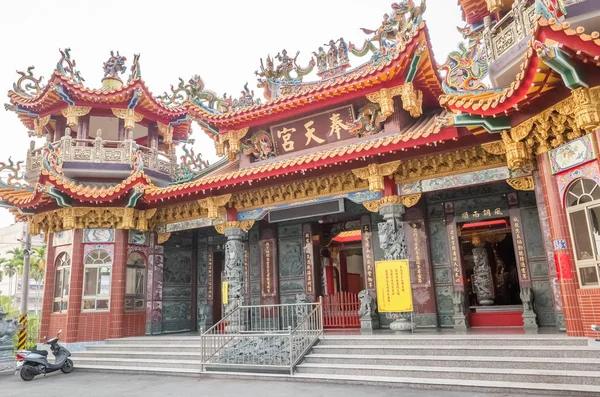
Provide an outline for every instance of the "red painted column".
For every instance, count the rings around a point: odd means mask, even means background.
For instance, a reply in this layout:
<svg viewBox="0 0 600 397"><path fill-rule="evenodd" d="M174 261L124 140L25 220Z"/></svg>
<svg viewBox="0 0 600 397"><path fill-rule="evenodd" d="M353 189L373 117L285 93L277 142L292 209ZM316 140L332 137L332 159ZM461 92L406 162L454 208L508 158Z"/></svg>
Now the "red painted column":
<svg viewBox="0 0 600 397"><path fill-rule="evenodd" d="M568 336L584 336L583 324L577 296L578 285L576 269L566 214L556 183L552 175L548 153L544 153L537 156L537 162L544 195L552 239L554 243L554 254L562 297L567 332ZM562 240L566 242L566 247L561 247Z"/></svg>
<svg viewBox="0 0 600 397"><path fill-rule="evenodd" d="M53 311L53 305L54 299L53 299L55 279L55 250L52 244L53 238L53 234L48 234L48 247L46 253L46 260L45 279L43 295L43 301L41 314L40 337L49 336L50 317Z"/></svg>
<svg viewBox="0 0 600 397"><path fill-rule="evenodd" d="M113 262L112 267L112 276L110 306L110 321L109 338L119 338L123 336L123 321L124 313L126 273L128 230L115 230L115 245Z"/></svg>
<svg viewBox="0 0 600 397"><path fill-rule="evenodd" d="M83 336L79 339L79 335L85 335L85 330L80 330L79 327L81 312L84 270L83 261L84 250L83 239L83 229L74 229L73 236L71 262L71 275L68 307L67 314L67 323L64 341L68 343L83 341Z"/></svg>

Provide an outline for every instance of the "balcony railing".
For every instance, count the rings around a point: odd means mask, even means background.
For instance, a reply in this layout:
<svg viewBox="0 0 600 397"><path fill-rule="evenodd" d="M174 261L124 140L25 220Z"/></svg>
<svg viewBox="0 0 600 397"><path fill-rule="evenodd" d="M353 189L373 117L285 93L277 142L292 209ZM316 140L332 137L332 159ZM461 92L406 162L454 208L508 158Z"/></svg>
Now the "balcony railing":
<svg viewBox="0 0 600 397"><path fill-rule="evenodd" d="M488 56L488 60L490 64L507 52L516 44L530 35L532 30L535 26L535 3L527 0L516 0L513 4L512 9L500 20L496 24L492 26L492 22L490 17L486 17L484 21L485 27L483 34Z"/></svg>
<svg viewBox="0 0 600 397"><path fill-rule="evenodd" d="M105 140L99 137L92 139L76 139L69 136L65 136L53 144L60 143L60 150L62 162L82 163L123 164L132 165L132 154L137 146L140 149L145 169L154 171L174 177L177 162L175 154L170 156L160 152L156 147L147 147L138 145L132 140L119 141ZM28 149L26 164L26 173L40 171L42 164L43 148L33 149Z"/></svg>

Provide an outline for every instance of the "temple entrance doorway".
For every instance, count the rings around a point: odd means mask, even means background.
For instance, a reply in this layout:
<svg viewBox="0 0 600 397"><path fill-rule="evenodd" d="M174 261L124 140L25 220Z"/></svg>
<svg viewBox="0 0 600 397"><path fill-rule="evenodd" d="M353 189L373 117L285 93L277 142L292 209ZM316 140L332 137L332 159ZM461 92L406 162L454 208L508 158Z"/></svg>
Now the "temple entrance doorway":
<svg viewBox="0 0 600 397"><path fill-rule="evenodd" d="M223 303L222 288L222 281L226 279L224 273L224 268L223 264L224 260L224 253L221 251L213 252L213 286L215 286L213 290L213 323L215 324L222 319L224 307Z"/></svg>
<svg viewBox="0 0 600 397"><path fill-rule="evenodd" d="M469 324L474 327L489 326L523 326L522 309L518 271L509 218L502 218L488 221L463 223L458 226L458 231L461 253L465 271L465 286L469 308Z"/></svg>

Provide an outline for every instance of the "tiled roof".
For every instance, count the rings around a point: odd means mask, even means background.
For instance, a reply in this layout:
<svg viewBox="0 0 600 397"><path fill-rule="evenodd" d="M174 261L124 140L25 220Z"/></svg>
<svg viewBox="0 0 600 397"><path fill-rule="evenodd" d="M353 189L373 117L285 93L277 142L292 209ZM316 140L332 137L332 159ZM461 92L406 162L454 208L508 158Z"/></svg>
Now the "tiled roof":
<svg viewBox="0 0 600 397"><path fill-rule="evenodd" d="M458 3L461 8L463 12L463 19L470 24L477 23L481 22L485 16L489 15L487 4L485 0L458 0Z"/></svg>
<svg viewBox="0 0 600 397"><path fill-rule="evenodd" d="M423 116L415 120L412 124L405 127L398 133L391 135L374 136L370 139L364 138L358 142L318 152L285 159L260 162L255 166L229 172L218 172L190 182L161 188L155 187L148 188L142 200L147 201L154 201L162 198L180 195L191 190L198 190L230 184L237 180L257 179L266 173L275 172L282 173L293 167L308 168L317 162L334 163L338 158L348 155L355 155L356 157L373 149L379 152L385 148L389 148L397 145L397 150L406 146L424 144L430 141L435 141L434 137L446 130L451 130L455 135L440 137L440 140L450 139L455 137L456 130L447 128L450 116L446 113Z"/></svg>

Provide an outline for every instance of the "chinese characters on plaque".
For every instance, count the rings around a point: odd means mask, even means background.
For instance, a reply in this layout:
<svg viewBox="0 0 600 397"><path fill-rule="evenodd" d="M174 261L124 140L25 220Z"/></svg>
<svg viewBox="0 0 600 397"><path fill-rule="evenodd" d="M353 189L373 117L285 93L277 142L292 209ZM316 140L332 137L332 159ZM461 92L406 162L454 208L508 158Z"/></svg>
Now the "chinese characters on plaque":
<svg viewBox="0 0 600 397"><path fill-rule="evenodd" d="M459 254L457 246L456 225L453 223L449 225L450 228L449 235L451 254L451 258L453 281L454 285L458 287L464 288L462 281L462 273Z"/></svg>
<svg viewBox="0 0 600 397"><path fill-rule="evenodd" d="M276 292L275 286L273 285L274 281L273 278L273 264L275 253L274 247L275 241L271 239L269 240L264 240L260 242L261 246L262 260L262 272L261 272L264 276L262 282L262 290L263 296L274 296Z"/></svg>
<svg viewBox="0 0 600 397"><path fill-rule="evenodd" d="M298 119L274 126L270 128L277 152L279 155L305 149L313 148L324 144L336 142L354 137L350 132L351 125L354 121L354 114L352 106L349 105L321 113Z"/></svg>
<svg viewBox="0 0 600 397"><path fill-rule="evenodd" d="M207 277L207 299L210 301L214 300L213 299L213 253L211 249L208 253Z"/></svg>
<svg viewBox="0 0 600 397"><path fill-rule="evenodd" d="M375 277L373 253L371 245L371 234L370 225L364 224L362 228L363 258L364 258L366 279L366 287L371 290L375 289Z"/></svg>
<svg viewBox="0 0 600 397"><path fill-rule="evenodd" d="M412 233L414 248L415 270L417 284L423 284L423 264L421 260L421 253L420 246L419 231L418 224L414 223L412 227Z"/></svg>
<svg viewBox="0 0 600 397"><path fill-rule="evenodd" d="M305 231L304 236L304 240L305 260L306 270L305 274L306 278L306 294L312 294L314 286L313 285L313 263L312 254L313 250L312 243L312 238L311 233Z"/></svg>
<svg viewBox="0 0 600 397"><path fill-rule="evenodd" d="M516 256L517 262L519 269L519 276L522 281L528 281L529 279L527 268L527 263L524 243L522 235L521 223L519 218L515 216L512 220L513 220L514 241L516 246Z"/></svg>
<svg viewBox="0 0 600 397"><path fill-rule="evenodd" d="M413 311L412 294L410 276L409 260L391 260L389 261L380 261L376 262L376 270L377 300L379 312L409 312Z"/></svg>
<svg viewBox="0 0 600 397"><path fill-rule="evenodd" d="M506 216L504 212L499 208L492 209L485 209L481 212L477 210L470 212L466 211L461 214L461 220L476 220L480 218L485 218Z"/></svg>

